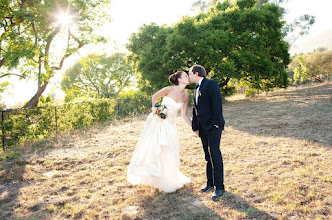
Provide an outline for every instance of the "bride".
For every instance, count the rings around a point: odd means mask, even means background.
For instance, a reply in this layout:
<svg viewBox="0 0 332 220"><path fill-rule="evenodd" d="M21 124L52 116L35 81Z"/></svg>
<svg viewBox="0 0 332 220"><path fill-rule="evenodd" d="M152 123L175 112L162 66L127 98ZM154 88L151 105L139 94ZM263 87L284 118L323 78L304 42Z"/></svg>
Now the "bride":
<svg viewBox="0 0 332 220"><path fill-rule="evenodd" d="M185 87L189 84L189 77L184 71L178 71L170 76L169 80L173 85L161 89L152 96L152 102L153 110L158 98L163 97L162 104L167 107L167 119L162 119L153 113L150 113L145 123L144 128L137 144L129 165L127 173L127 181L134 185L139 184L148 185L161 191L168 192L173 192L180 188L185 184L190 182L190 179L183 174L179 169L180 163L178 134L176 129L175 118L179 109L181 109L182 116L187 123L191 126L191 121L187 114L190 95L185 91Z"/></svg>

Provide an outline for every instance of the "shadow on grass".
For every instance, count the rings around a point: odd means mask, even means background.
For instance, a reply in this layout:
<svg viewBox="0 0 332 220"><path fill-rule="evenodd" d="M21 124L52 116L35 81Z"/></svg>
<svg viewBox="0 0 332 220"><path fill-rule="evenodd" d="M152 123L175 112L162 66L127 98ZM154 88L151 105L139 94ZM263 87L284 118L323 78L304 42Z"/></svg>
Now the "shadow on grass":
<svg viewBox="0 0 332 220"><path fill-rule="evenodd" d="M9 149L6 151L1 153L0 164L0 219L15 219L20 218L15 215L15 209L20 207L19 200L20 192L19 194L20 188L30 183L23 180L26 166L28 164L27 159L23 159L21 156L21 152L17 150L13 149Z"/></svg>
<svg viewBox="0 0 332 220"><path fill-rule="evenodd" d="M278 93L274 93L262 98L258 97L257 99L228 102L225 106L224 113L227 125L237 130L243 131L250 134L266 136L277 136L295 138L301 140L305 140L309 142L321 144L327 147L332 147L332 134L331 130L332 124L332 119L331 115L332 109L332 84L326 84L305 88L292 91L282 91Z"/></svg>
<svg viewBox="0 0 332 220"><path fill-rule="evenodd" d="M143 210L143 215L138 217L144 219L222 219L212 210L205 206L203 201L197 196L193 194L192 189L187 186L183 187L185 188L180 189L173 193L156 193L153 195L142 197L138 203L138 204Z"/></svg>
<svg viewBox="0 0 332 220"><path fill-rule="evenodd" d="M26 209L32 212L38 212L47 203L41 202L32 204L31 201L35 198L30 198L22 193L21 189L29 186L34 183L36 178L35 174L30 173L28 166L33 165L32 163L42 166L44 162L43 155L48 148L54 144L55 138L47 139L32 143L32 145L28 144L24 147L18 148L10 148L0 154L0 219L19 219L23 217L17 212L21 209ZM33 214L30 216L24 216L24 219L32 219L36 218ZM34 161L31 157L36 154L40 158Z"/></svg>
<svg viewBox="0 0 332 220"><path fill-rule="evenodd" d="M225 207L228 207L239 212L246 214L246 218L251 219L265 219L274 220L278 219L274 217L267 213L262 211L251 205L249 203L239 196L229 192L225 192L225 193L219 201L216 201L221 204Z"/></svg>
<svg viewBox="0 0 332 220"><path fill-rule="evenodd" d="M242 198L234 194L226 192L224 196L219 200L214 203L221 206L216 208L219 209L230 208L231 210L227 209L222 212L222 216L219 215L205 205L205 203L211 201L204 201L199 197L193 193L189 187L185 187L174 193L156 193L155 195L142 197L138 204L144 210L142 215L136 217L136 218L149 219L229 219L232 215L234 218L234 211L240 212L240 216L250 219L277 219L266 213L252 206Z"/></svg>

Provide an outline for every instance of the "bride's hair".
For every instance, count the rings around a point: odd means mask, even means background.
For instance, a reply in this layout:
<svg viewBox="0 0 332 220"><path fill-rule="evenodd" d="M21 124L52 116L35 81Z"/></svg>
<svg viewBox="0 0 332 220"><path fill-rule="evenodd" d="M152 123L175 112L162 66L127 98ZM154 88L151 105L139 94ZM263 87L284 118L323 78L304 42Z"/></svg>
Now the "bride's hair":
<svg viewBox="0 0 332 220"><path fill-rule="evenodd" d="M179 71L169 76L169 82L174 85L178 85L179 83L178 79L181 78L183 71Z"/></svg>

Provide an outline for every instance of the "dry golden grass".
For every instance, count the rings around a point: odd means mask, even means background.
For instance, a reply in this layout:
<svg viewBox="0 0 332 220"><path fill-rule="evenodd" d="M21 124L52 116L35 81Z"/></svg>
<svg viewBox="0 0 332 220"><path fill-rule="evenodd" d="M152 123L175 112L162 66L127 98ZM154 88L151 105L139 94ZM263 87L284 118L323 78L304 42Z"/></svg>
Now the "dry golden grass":
<svg viewBox="0 0 332 220"><path fill-rule="evenodd" d="M132 186L126 182L126 170L144 123L146 116L130 120L123 120L107 126L94 127L84 132L67 134L54 139L44 141L2 153L1 159L10 154L15 155L13 160L0 159L0 219L332 219L332 167L331 163L332 153L332 83L307 87L291 88L261 95L254 99L247 100L240 96L231 97L224 105L224 114L227 125L223 133L221 148L224 160L226 193L219 202L213 202L208 194L199 193L199 189L205 182L204 159L200 141L191 131L190 127L179 117L177 121L181 148L181 170L193 181L175 193L152 193L149 187L141 186Z"/></svg>

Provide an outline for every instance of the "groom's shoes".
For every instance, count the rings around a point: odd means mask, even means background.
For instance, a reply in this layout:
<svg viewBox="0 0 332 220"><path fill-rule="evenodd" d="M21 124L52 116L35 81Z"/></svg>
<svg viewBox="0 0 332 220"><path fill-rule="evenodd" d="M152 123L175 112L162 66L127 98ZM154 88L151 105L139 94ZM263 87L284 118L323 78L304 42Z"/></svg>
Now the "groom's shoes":
<svg viewBox="0 0 332 220"><path fill-rule="evenodd" d="M211 191L215 188L213 186L207 185L206 187L201 189L201 192L206 192Z"/></svg>
<svg viewBox="0 0 332 220"><path fill-rule="evenodd" d="M212 200L214 201L218 201L219 198L224 194L225 190L216 189L212 195Z"/></svg>

